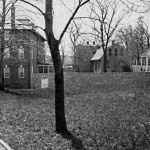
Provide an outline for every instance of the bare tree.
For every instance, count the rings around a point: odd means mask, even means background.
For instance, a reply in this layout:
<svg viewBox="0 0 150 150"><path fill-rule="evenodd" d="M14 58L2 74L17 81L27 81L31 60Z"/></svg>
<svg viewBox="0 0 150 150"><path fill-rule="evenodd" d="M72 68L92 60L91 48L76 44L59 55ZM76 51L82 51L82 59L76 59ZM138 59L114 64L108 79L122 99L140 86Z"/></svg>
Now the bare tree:
<svg viewBox="0 0 150 150"><path fill-rule="evenodd" d="M89 27L95 32L91 33L95 38L98 44L98 45L102 45L102 47L104 54L104 58L103 71L106 72L107 72L107 57L106 53L109 41L110 41L110 39L113 35L116 29L117 28L124 17L126 13L127 12L122 12L121 15L118 15L119 12L118 9L120 5L118 0L96 0L92 2L91 1L90 6L91 12L89 17L92 23L92 27L90 24Z"/></svg>
<svg viewBox="0 0 150 150"><path fill-rule="evenodd" d="M132 12L133 11L139 13L146 13L150 11L150 1L148 0L135 0L137 1L131 0L119 0Z"/></svg>
<svg viewBox="0 0 150 150"><path fill-rule="evenodd" d="M149 27L144 21L144 17L142 16L141 15L138 19L138 24L137 29L140 33L140 34L144 36L146 41L146 48L149 48L150 46L150 45L149 41L150 43L149 38L150 36L149 31Z"/></svg>
<svg viewBox="0 0 150 150"><path fill-rule="evenodd" d="M61 34L59 38L60 39L56 39L54 35L53 28L53 0L45 0L45 12L44 12L38 7L31 2L26 0L19 0L21 1L32 6L38 10L44 16L45 22L45 27L44 31L46 35L46 37L51 53L54 66L55 74L55 113L56 123L56 132L59 133L63 134L68 133L68 131L65 116L64 96L64 81L63 68L62 61L60 53L59 46L66 31L70 24L74 18L79 9L91 0L78 0L78 3L76 7L68 21Z"/></svg>
<svg viewBox="0 0 150 150"><path fill-rule="evenodd" d="M68 30L69 36L72 44L72 48L74 57L74 70L77 70L76 57L77 53L76 55L76 46L79 42L79 39L83 38L81 37L84 33L85 32L81 32L82 27L81 24L77 24L75 23L77 22L73 21L69 29Z"/></svg>
<svg viewBox="0 0 150 150"><path fill-rule="evenodd" d="M132 26L126 27L128 28L123 28L119 29L119 32L116 36L119 40L125 47L127 52L128 52L131 57L132 61L135 60L136 57L138 65L140 62L140 54L146 50L147 50L149 43L149 38L148 34L147 29L144 28L139 19L138 20L137 25L134 29ZM145 40L146 38L146 42Z"/></svg>

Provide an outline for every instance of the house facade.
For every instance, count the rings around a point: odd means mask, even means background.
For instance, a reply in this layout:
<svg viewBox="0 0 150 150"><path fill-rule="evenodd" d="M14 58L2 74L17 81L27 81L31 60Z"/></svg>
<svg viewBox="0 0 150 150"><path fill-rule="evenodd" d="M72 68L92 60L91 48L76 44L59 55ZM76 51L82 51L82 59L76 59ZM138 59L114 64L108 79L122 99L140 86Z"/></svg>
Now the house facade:
<svg viewBox="0 0 150 150"><path fill-rule="evenodd" d="M2 66L4 71L4 81L5 87L16 88L30 88L31 86L31 75L34 73L39 73L40 68L39 65L40 65L44 68L44 72L46 72L47 71L49 66L45 64L45 53L44 49L45 41L46 41L44 37L36 31L36 29L33 23L31 23L29 19L18 19L20 20L15 19L15 9L16 8L12 7L11 14L11 26L9 26L5 28L5 49L3 54L3 66L0 65L1 68Z"/></svg>

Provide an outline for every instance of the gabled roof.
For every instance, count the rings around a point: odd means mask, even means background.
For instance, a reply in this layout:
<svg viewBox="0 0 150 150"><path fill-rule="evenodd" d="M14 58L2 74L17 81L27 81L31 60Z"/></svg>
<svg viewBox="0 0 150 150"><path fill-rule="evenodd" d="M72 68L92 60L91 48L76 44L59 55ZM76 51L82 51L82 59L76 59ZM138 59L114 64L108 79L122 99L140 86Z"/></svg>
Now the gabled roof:
<svg viewBox="0 0 150 150"><path fill-rule="evenodd" d="M149 57L150 59L150 49L144 52L139 56L143 57Z"/></svg>
<svg viewBox="0 0 150 150"><path fill-rule="evenodd" d="M98 49L92 58L91 61L98 60L100 60L102 58L103 54L103 50L102 49Z"/></svg>

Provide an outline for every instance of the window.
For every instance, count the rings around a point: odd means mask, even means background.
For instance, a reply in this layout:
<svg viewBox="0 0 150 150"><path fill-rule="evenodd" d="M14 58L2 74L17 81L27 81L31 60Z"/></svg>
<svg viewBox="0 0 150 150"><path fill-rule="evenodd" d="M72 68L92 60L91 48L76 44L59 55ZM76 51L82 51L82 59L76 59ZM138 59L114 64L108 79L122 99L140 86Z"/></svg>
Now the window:
<svg viewBox="0 0 150 150"><path fill-rule="evenodd" d="M19 70L19 78L24 78L24 67L21 66L23 65L20 65Z"/></svg>
<svg viewBox="0 0 150 150"><path fill-rule="evenodd" d="M117 49L115 49L115 55L117 55Z"/></svg>
<svg viewBox="0 0 150 150"><path fill-rule="evenodd" d="M4 58L6 59L10 57L10 52L8 47L7 46L4 50Z"/></svg>
<svg viewBox="0 0 150 150"><path fill-rule="evenodd" d="M143 57L142 60L142 65L146 65L146 57Z"/></svg>
<svg viewBox="0 0 150 150"><path fill-rule="evenodd" d="M18 51L18 57L19 59L23 59L24 57L24 48L21 46L23 45L21 45Z"/></svg>
<svg viewBox="0 0 150 150"><path fill-rule="evenodd" d="M38 67L39 73L47 73L54 72L54 70L53 66L43 65L44 66L40 66Z"/></svg>
<svg viewBox="0 0 150 150"><path fill-rule="evenodd" d="M44 66L44 73L48 73L48 66Z"/></svg>
<svg viewBox="0 0 150 150"><path fill-rule="evenodd" d="M13 44L13 51L16 51L17 50L17 46L14 42Z"/></svg>
<svg viewBox="0 0 150 150"><path fill-rule="evenodd" d="M113 55L111 53L111 49L109 49L109 55Z"/></svg>
<svg viewBox="0 0 150 150"><path fill-rule="evenodd" d="M48 68L49 70L48 66L39 66L39 73L49 73L49 71Z"/></svg>
<svg viewBox="0 0 150 150"><path fill-rule="evenodd" d="M11 68L7 67L7 64L4 69L4 78L10 78L10 69Z"/></svg>
<svg viewBox="0 0 150 150"><path fill-rule="evenodd" d="M39 66L39 73L43 73L44 71L43 70L43 66Z"/></svg>

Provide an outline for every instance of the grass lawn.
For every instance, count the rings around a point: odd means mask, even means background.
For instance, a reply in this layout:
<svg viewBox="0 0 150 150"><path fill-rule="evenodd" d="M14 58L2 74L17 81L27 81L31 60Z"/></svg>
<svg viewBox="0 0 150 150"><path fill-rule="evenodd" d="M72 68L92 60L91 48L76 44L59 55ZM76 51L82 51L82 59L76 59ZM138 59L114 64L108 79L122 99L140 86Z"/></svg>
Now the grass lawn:
<svg viewBox="0 0 150 150"><path fill-rule="evenodd" d="M150 134L150 73L107 73L103 74L83 73L65 73L65 85L66 97L65 101L67 124L69 129L73 135L82 140L84 148L88 150L149 150ZM20 96L3 92L0 92L0 137L8 143L13 149L18 150L66 150L75 149L70 141L63 138L59 135L55 133L54 95L54 84L52 80L50 89L42 89L30 91L19 91L24 94Z"/></svg>

